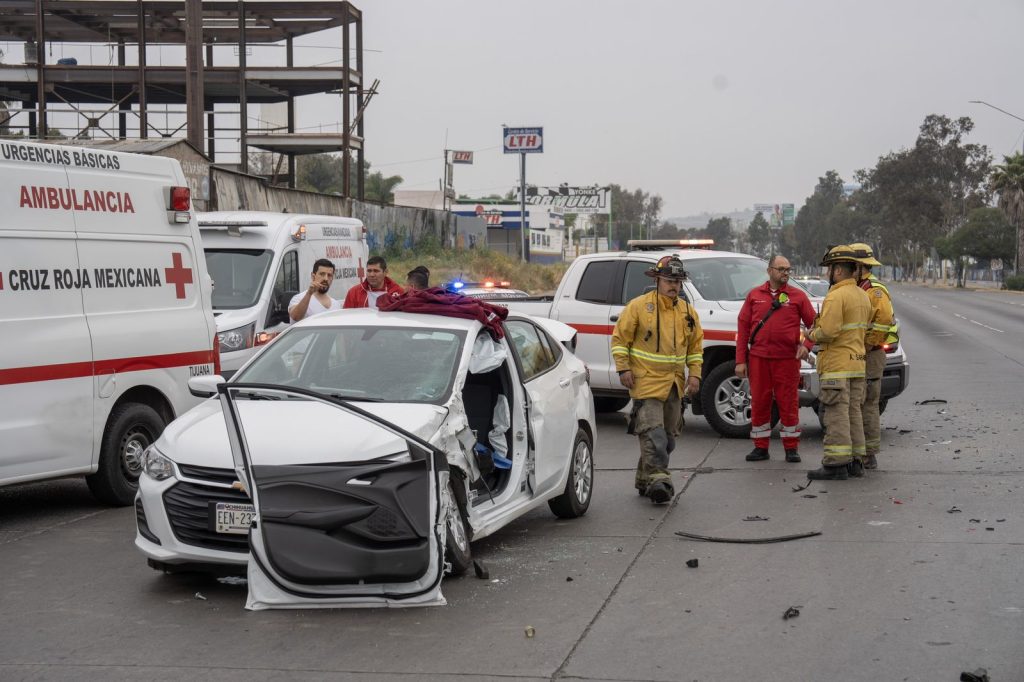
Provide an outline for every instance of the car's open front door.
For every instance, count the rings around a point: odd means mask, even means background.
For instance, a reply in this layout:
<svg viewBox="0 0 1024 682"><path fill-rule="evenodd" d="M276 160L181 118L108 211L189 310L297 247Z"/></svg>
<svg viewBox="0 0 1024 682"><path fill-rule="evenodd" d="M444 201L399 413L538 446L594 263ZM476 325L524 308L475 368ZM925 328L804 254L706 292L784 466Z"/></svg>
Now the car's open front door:
<svg viewBox="0 0 1024 682"><path fill-rule="evenodd" d="M287 608L398 606L444 604L441 588L445 526L439 494L446 487L448 471L444 454L421 439L349 403L304 390L264 384L227 383L218 387L236 470L256 509L249 534L248 609ZM289 432L289 413L315 411L315 422L324 428ZM282 433L286 433L287 452L281 452Z"/></svg>

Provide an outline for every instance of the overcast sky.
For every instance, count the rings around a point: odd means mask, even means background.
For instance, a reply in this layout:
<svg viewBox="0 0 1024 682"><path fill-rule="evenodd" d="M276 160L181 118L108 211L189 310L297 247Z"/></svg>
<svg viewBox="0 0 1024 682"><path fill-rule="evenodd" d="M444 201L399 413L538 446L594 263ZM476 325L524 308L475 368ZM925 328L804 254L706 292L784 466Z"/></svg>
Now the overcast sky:
<svg viewBox="0 0 1024 682"><path fill-rule="evenodd" d="M518 156L501 154L501 125L544 125L545 153L527 157L527 181L532 184L618 184L659 194L665 199L664 217L742 209L756 203L803 202L822 173L834 168L849 182L855 169L872 166L880 154L913 144L919 126L928 113L972 117L977 126L970 140L988 145L997 158L1020 148L1024 123L969 100L985 100L1024 118L1021 36L1024 25L1023 0L705 1L430 0L362 0L367 83L379 77L382 91L366 113L367 158L383 172L404 176L403 190L437 188L443 147L477 150L475 165L456 167L456 191L476 196L509 190L518 182Z"/></svg>

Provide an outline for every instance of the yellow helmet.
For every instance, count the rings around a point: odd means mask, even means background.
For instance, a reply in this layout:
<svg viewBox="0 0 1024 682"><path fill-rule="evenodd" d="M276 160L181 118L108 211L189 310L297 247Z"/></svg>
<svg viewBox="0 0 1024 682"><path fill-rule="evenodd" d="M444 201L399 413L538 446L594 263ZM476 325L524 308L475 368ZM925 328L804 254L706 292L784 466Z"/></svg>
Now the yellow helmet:
<svg viewBox="0 0 1024 682"><path fill-rule="evenodd" d="M856 254L850 245L838 245L830 248L823 258L820 264L822 266L828 266L840 262L859 262Z"/></svg>
<svg viewBox="0 0 1024 682"><path fill-rule="evenodd" d="M850 245L850 247L855 253L857 262L870 266L881 266L882 264L874 258L872 249L870 245L863 243L855 243Z"/></svg>

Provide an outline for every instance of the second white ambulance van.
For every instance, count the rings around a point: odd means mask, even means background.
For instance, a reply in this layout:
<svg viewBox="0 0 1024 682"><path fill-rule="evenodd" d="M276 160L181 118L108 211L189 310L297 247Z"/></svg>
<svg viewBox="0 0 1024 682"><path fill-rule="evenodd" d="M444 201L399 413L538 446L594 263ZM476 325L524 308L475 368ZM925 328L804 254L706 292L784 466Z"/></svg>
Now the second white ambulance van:
<svg viewBox="0 0 1024 682"><path fill-rule="evenodd" d="M332 298L343 300L349 288L360 282L368 255L364 224L356 219L332 216L240 211L200 213L198 219L202 235L207 267L214 282L212 302L217 324L223 375L228 378L251 357L259 346L265 344L290 323L287 308L292 297L308 288L314 262L326 258L335 264L335 279L328 293Z"/></svg>
<svg viewBox="0 0 1024 682"><path fill-rule="evenodd" d="M144 451L171 420L199 402L186 388L190 376L219 373L214 321L209 302L210 283L185 178L177 161L166 158L0 139L0 485L85 473L90 490L105 503L128 505L134 499Z"/></svg>

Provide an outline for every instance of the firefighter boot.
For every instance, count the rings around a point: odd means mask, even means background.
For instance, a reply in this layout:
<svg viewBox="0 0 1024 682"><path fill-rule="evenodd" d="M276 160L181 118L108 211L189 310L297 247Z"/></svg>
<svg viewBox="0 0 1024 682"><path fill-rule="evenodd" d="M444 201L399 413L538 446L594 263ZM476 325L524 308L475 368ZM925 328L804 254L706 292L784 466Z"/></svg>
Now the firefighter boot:
<svg viewBox="0 0 1024 682"><path fill-rule="evenodd" d="M850 477L859 478L864 476L864 470L865 468L861 460L855 459L847 465L846 468Z"/></svg>
<svg viewBox="0 0 1024 682"><path fill-rule="evenodd" d="M876 455L870 454L866 455L863 463L864 469L877 469L878 464L877 463Z"/></svg>
<svg viewBox="0 0 1024 682"><path fill-rule="evenodd" d="M652 483L648 488L646 494L654 504L664 504L670 501L674 495L674 490L669 479L663 478Z"/></svg>
<svg viewBox="0 0 1024 682"><path fill-rule="evenodd" d="M848 471L846 465L834 466L823 466L816 470L812 470L807 472L808 479L813 480L848 480Z"/></svg>
<svg viewBox="0 0 1024 682"><path fill-rule="evenodd" d="M746 461L759 461L768 460L770 457L768 449L766 448L755 447L745 458Z"/></svg>
<svg viewBox="0 0 1024 682"><path fill-rule="evenodd" d="M793 463L797 463L802 462L798 452L795 448L785 449L785 458L786 462Z"/></svg>

